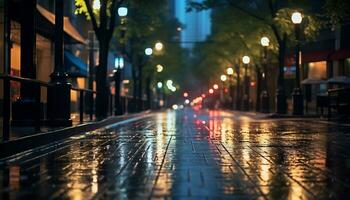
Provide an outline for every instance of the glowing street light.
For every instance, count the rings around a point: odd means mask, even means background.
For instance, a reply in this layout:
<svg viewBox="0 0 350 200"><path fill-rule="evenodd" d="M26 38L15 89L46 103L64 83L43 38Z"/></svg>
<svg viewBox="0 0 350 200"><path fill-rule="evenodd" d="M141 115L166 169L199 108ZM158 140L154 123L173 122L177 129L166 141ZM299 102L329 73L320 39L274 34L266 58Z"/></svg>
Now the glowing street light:
<svg viewBox="0 0 350 200"><path fill-rule="evenodd" d="M164 68L163 67L162 65L158 64L156 67L156 69L158 73L162 72Z"/></svg>
<svg viewBox="0 0 350 200"><path fill-rule="evenodd" d="M118 10L118 15L121 17L126 17L128 13L128 8L126 7L119 7Z"/></svg>
<svg viewBox="0 0 350 200"><path fill-rule="evenodd" d="M212 94L214 93L214 90L213 89L209 89L209 93Z"/></svg>
<svg viewBox="0 0 350 200"><path fill-rule="evenodd" d="M216 91L219 87L218 84L214 84L213 87Z"/></svg>
<svg viewBox="0 0 350 200"><path fill-rule="evenodd" d="M234 71L233 72L233 68L230 67L226 69L228 70L226 71L228 75L233 75Z"/></svg>
<svg viewBox="0 0 350 200"><path fill-rule="evenodd" d="M171 80L167 80L166 84L168 85L172 85L173 83L173 81Z"/></svg>
<svg viewBox="0 0 350 200"><path fill-rule="evenodd" d="M248 56L243 56L242 60L245 65L246 63L246 65L250 63L250 57Z"/></svg>
<svg viewBox="0 0 350 200"><path fill-rule="evenodd" d="M162 82L158 82L157 85L157 86L160 90L163 86L163 83Z"/></svg>
<svg viewBox="0 0 350 200"><path fill-rule="evenodd" d="M183 97L187 98L189 95L187 92L184 92L183 95Z"/></svg>
<svg viewBox="0 0 350 200"><path fill-rule="evenodd" d="M269 38L267 37L262 37L260 41L262 46L264 47L268 47L270 42Z"/></svg>
<svg viewBox="0 0 350 200"><path fill-rule="evenodd" d="M173 92L176 92L177 88L174 86L173 85L173 81L171 80L167 80L166 84L169 90Z"/></svg>
<svg viewBox="0 0 350 200"><path fill-rule="evenodd" d="M221 81L225 82L227 80L227 76L225 75L221 75L220 80L221 78Z"/></svg>
<svg viewBox="0 0 350 200"><path fill-rule="evenodd" d="M119 69L123 69L124 65L124 58L122 57L118 57L116 58L115 59L115 64L114 64L116 69L118 70Z"/></svg>
<svg viewBox="0 0 350 200"><path fill-rule="evenodd" d="M164 46L163 43L159 42L158 41L155 45L155 49L158 51L161 51L162 50Z"/></svg>
<svg viewBox="0 0 350 200"><path fill-rule="evenodd" d="M146 48L145 51L145 55L149 56L153 54L153 49L151 48Z"/></svg>
<svg viewBox="0 0 350 200"><path fill-rule="evenodd" d="M301 24L303 19L302 14L299 12L297 11L293 13L291 17L292 22L295 24Z"/></svg>
<svg viewBox="0 0 350 200"><path fill-rule="evenodd" d="M176 110L180 107L176 104L172 105L173 110Z"/></svg>

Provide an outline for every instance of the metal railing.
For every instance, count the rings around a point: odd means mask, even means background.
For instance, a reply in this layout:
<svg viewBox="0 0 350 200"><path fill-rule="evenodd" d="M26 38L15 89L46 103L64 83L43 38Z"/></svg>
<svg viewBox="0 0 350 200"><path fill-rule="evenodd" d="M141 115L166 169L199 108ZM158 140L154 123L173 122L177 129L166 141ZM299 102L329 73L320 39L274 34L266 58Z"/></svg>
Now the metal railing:
<svg viewBox="0 0 350 200"><path fill-rule="evenodd" d="M50 83L34 79L20 77L16 76L0 74L0 78L3 82L3 95L2 110L3 108L2 117L3 117L2 126L3 131L2 134L2 141L6 141L10 140L11 124L11 113L14 113L11 109L11 105L14 101L12 103L11 96L11 82L16 82L21 84L25 84L33 89L34 108L35 112L32 118L33 122L32 127L34 127L36 132L41 131L41 127L46 124L47 116L45 116L46 107L42 101L42 93L41 89L45 87L47 89L54 86ZM109 96L109 102L108 111L110 115L115 115L115 109L121 109L121 114L134 113L139 112L144 110L155 109L157 104L155 101L151 103L144 99L140 100L131 96L120 96L120 107L116 107L114 104L115 95L111 94ZM79 119L79 123L84 123L84 113L89 114L89 119L91 122L94 118L95 110L95 99L96 91L74 87L71 87L70 90L76 92L78 98L76 102L78 104ZM75 101L71 101L71 108ZM86 103L88 104L86 108ZM47 95L46 100L47 102Z"/></svg>
<svg viewBox="0 0 350 200"><path fill-rule="evenodd" d="M51 84L43 81L32 79L15 76L7 75L0 75L0 80L3 80L3 100L2 105L3 109L2 118L3 116L2 127L3 131L2 136L2 141L6 141L10 139L11 117L11 81L18 82L21 84L25 84L32 85L33 88L35 88L34 97L34 106L36 111L33 117L34 121L33 125L36 131L40 131L41 125L42 125L41 121L42 117L41 96L41 88L43 87L47 89L52 86ZM71 87L71 91L75 91L79 93L79 122L83 123L84 119L85 101L85 97L89 98L90 105L89 106L89 119L93 121L94 109L94 94L97 92L87 89L78 88L74 87Z"/></svg>

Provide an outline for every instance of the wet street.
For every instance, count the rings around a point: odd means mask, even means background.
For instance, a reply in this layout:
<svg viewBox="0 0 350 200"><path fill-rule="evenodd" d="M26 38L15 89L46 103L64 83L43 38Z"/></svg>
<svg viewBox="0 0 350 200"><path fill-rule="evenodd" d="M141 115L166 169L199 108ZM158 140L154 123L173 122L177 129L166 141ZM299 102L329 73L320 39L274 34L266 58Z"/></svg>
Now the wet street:
<svg viewBox="0 0 350 200"><path fill-rule="evenodd" d="M309 119L267 119L221 111L205 111L181 110L150 114L139 120L129 121L73 137L60 142L1 161L1 199L149 199L346 199L350 199L350 127Z"/></svg>

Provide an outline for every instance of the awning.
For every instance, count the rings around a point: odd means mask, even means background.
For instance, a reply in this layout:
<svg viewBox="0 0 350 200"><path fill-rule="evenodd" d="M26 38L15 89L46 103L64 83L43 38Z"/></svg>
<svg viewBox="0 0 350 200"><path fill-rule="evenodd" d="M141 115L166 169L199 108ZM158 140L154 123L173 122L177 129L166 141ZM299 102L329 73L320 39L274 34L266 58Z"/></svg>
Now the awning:
<svg viewBox="0 0 350 200"><path fill-rule="evenodd" d="M302 52L302 62L305 63L315 62L331 60L329 58L329 56L333 54L331 53L334 51L313 51L315 52L310 52L306 53ZM295 59L294 55L287 55L285 58L285 66L291 66L295 65Z"/></svg>
<svg viewBox="0 0 350 200"><path fill-rule="evenodd" d="M326 81L330 84L350 84L350 77L344 76L338 76L331 78Z"/></svg>
<svg viewBox="0 0 350 200"><path fill-rule="evenodd" d="M327 81L320 79L312 79L308 78L304 80L300 83L306 85L313 85L326 84L327 82Z"/></svg>
<svg viewBox="0 0 350 200"><path fill-rule="evenodd" d="M303 63L317 62L322 61L326 61L328 60L328 56L333 52L330 51L314 51L316 52L303 53L302 55L302 59Z"/></svg>
<svg viewBox="0 0 350 200"><path fill-rule="evenodd" d="M340 60L348 58L350 58L350 49L341 49L336 51L330 55L330 60Z"/></svg>
<svg viewBox="0 0 350 200"><path fill-rule="evenodd" d="M64 53L64 65L69 76L72 77L86 77L88 76L87 65L79 58L75 56L70 52L65 50Z"/></svg>
<svg viewBox="0 0 350 200"><path fill-rule="evenodd" d="M55 15L41 6L37 5L38 16L37 20L38 26L38 32L49 38L54 39L54 31L55 19ZM64 17L64 26L65 38L65 42L72 43L79 43L86 44L85 40L81 35L71 23L68 17Z"/></svg>

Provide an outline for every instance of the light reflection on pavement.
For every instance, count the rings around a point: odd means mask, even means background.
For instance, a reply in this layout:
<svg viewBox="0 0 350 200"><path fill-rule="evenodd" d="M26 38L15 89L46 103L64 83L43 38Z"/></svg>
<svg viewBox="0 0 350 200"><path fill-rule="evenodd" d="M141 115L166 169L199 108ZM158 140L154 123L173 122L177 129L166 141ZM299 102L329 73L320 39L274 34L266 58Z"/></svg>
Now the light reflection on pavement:
<svg viewBox="0 0 350 200"><path fill-rule="evenodd" d="M117 126L110 129L102 129L65 140L40 151L7 160L1 167L1 199L154 199L181 199L185 198L196 199L347 199L350 195L350 152L349 127L328 124L312 120L270 120L250 117L246 115L221 111L204 111L196 112L187 109L180 111L171 111L155 113L149 117Z"/></svg>

